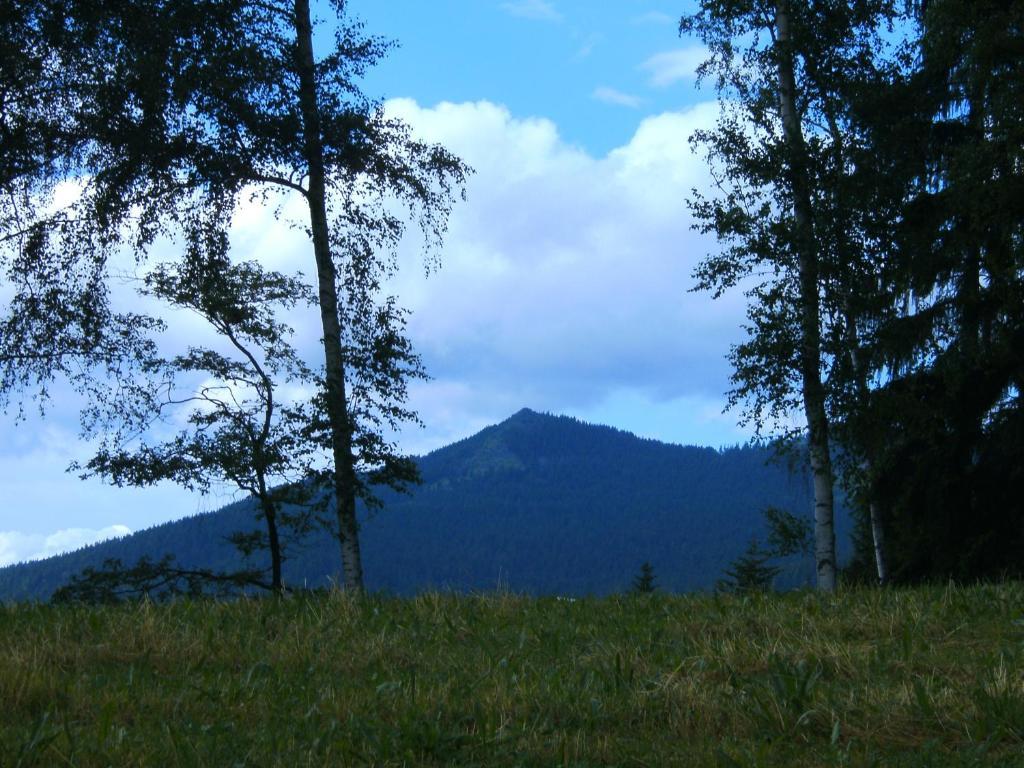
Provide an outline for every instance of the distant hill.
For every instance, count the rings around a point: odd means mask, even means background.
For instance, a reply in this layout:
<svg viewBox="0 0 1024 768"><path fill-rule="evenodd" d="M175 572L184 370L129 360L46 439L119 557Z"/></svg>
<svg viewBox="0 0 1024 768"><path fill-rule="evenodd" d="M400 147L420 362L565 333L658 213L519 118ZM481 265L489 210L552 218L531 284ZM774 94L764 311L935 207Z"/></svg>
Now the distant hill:
<svg viewBox="0 0 1024 768"><path fill-rule="evenodd" d="M515 591L539 594L604 594L628 589L642 562L652 563L659 587L673 592L711 588L731 561L744 550L752 534L765 538L761 510L771 504L805 516L811 511L808 479L771 460L767 448L741 447L719 450L666 444L614 429L523 409L505 421L418 459L424 483L408 495L386 493L384 509L362 518L362 543L367 588L406 595L428 589L491 590L501 585ZM186 518L50 559L0 568L0 600L48 599L52 592L84 568L114 557L130 564L144 554L156 557L172 551L183 564L231 569L241 560L224 536L255 524L252 503L243 500L214 512ZM285 567L285 579L291 585L324 586L340 567L337 543L325 534L318 534ZM780 578L782 587L811 582L812 562L790 562ZM841 514L837 524L841 555L848 550L849 521Z"/></svg>

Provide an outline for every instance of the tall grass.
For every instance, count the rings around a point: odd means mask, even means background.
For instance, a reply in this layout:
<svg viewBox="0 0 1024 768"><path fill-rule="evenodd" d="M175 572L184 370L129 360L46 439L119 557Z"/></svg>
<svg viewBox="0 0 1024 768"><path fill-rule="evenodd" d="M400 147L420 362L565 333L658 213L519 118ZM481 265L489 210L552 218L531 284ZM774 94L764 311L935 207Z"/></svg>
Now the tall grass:
<svg viewBox="0 0 1024 768"><path fill-rule="evenodd" d="M0 607L0 766L323 766L327 765L592 766L1024 766L1024 584L991 586L849 591L830 597L804 593L779 596L628 596L570 601L509 595L463 596L428 594L409 600L336 594L228 602L144 603L112 607L25 605Z"/></svg>

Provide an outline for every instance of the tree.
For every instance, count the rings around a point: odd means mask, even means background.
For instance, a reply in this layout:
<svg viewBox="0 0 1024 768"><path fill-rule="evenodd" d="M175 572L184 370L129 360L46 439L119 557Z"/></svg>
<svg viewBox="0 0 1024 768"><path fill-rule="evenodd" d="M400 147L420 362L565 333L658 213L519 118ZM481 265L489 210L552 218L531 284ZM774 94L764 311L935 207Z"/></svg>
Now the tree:
<svg viewBox="0 0 1024 768"><path fill-rule="evenodd" d="M324 345L323 405L330 442L333 494L346 588L362 589L362 570L355 513L357 498L373 498L365 478L402 488L415 478L415 468L384 435L416 417L405 405L407 378L421 374L419 362L403 332L404 313L393 299L379 296L382 284L396 267L396 250L409 216L419 224L428 254L437 252L450 208L468 169L445 149L415 141L408 128L362 94L354 81L385 54L389 46L344 19L345 1L334 0L335 45L319 58L315 53L309 0L250 3L239 0L145 0L125 6L73 2L62 5L57 32L46 37L59 61L77 75L75 124L87 139L72 170L84 187L76 218L96 227L105 248L125 238L138 259L144 258L157 235L184 232L187 239L207 231L227 232L239 200L250 195L270 205L276 194L298 196L307 211L303 227L311 241ZM84 261L95 266L93 283L105 297L106 256L93 250ZM47 335L46 313L33 313L30 342ZM54 263L55 245L31 255L31 266ZM39 344L24 343L20 357L32 356Z"/></svg>
<svg viewBox="0 0 1024 768"><path fill-rule="evenodd" d="M649 562L645 561L641 565L639 574L634 578L633 585L633 592L639 594L646 594L653 593L656 589L654 573L653 568Z"/></svg>
<svg viewBox="0 0 1024 768"><path fill-rule="evenodd" d="M767 507L763 512L768 528L768 543L771 553L777 557L786 557L794 555L805 555L812 554L814 545L813 532L813 523L806 518L796 516L791 513L776 507Z"/></svg>
<svg viewBox="0 0 1024 768"><path fill-rule="evenodd" d="M902 97L901 120L888 119L916 139L901 148L909 159L895 176L903 184L896 253L885 275L892 292L907 299L880 327L871 356L871 374L880 384L872 395L865 422L893 424L892 439L883 442L871 493L890 511L889 547L898 557L892 576L901 581L949 577L967 579L1018 572L1023 511L1018 494L1007 491L1021 481L1023 420L1020 399L1024 379L1019 351L1024 343L1022 225L1024 212L1021 201L1024 124L1020 108L1024 94L1024 74L1020 65L1024 42L1024 3L935 1L917 4L920 21L912 70L889 90Z"/></svg>
<svg viewBox="0 0 1024 768"><path fill-rule="evenodd" d="M767 563L774 558L786 558L796 555L805 556L814 554L814 530L812 521L804 517L799 517L778 507L770 506L762 510L768 529L768 549L762 548L756 537L752 538L745 553L737 558L725 572L726 578L717 582L718 590L739 594L752 591L765 591L771 588L774 580L782 569Z"/></svg>
<svg viewBox="0 0 1024 768"><path fill-rule="evenodd" d="M197 597L210 594L223 595L237 594L239 590L254 587L272 590L271 585L264 581L261 571L252 570L221 573L201 568L184 568L177 565L173 555L168 554L156 561L144 555L134 565L126 567L120 559L106 559L100 568L88 567L54 592L51 599L55 603L76 602L94 604L116 603L125 599L144 598L157 600L180 596Z"/></svg>
<svg viewBox="0 0 1024 768"><path fill-rule="evenodd" d="M822 383L830 441L839 446L837 470L864 517L864 562L871 561L880 582L1018 574L1023 513L1018 495L1006 491L1021 479L1021 346L1024 342L1021 178L1024 132L1021 116L1024 3L964 3L950 0L915 3L919 26L903 18L908 41L887 47L878 40L878 26L897 15L898 3L801 3L707 4L708 12L739 23L730 30L745 37L742 60L724 45L708 70L739 97L732 124L724 120L706 145L725 167L731 184L742 178L745 188L717 201L697 201L706 228L738 246L703 265L703 286L719 290L755 276L749 341L735 349L734 402L749 399L755 421L772 423L806 402L806 377L797 376L805 334L796 319L807 305L798 279L786 279L802 265L763 257L779 251L779 240L800 243L792 160L777 148L800 146L787 138L785 110L771 107L787 79L770 53L788 38L793 52L796 113L803 129L811 224L817 255ZM787 196L771 194L788 161ZM775 271L767 280L756 271L763 266ZM755 30L768 34L759 49Z"/></svg>
<svg viewBox="0 0 1024 768"><path fill-rule="evenodd" d="M767 565L768 560L774 556L772 552L762 549L755 536L750 542L744 554L737 558L725 572L726 578L721 580L717 583L717 590L738 594L745 594L751 592L762 592L771 589L772 583L779 571L778 567Z"/></svg>
<svg viewBox="0 0 1024 768"><path fill-rule="evenodd" d="M5 285L6 310L0 320L0 405L5 408L29 391L43 409L53 382L63 378L92 398L100 393L99 379L130 388L141 364L152 351L146 334L158 325L153 319L114 310L109 300L106 278L106 259L116 248L121 235L116 225L104 226L87 198L59 205L56 193L68 194L67 181L90 172L88 130L83 116L89 88L97 84L89 69L102 55L87 19L92 15L88 4L47 0L5 0L0 6L0 277ZM66 20L71 6L81 12L82 28L72 39Z"/></svg>
<svg viewBox="0 0 1024 768"><path fill-rule="evenodd" d="M252 261L233 265L226 256L226 240L214 236L212 243L196 244L181 264L159 264L146 275L141 291L171 307L189 309L201 316L227 345L227 351L191 345L185 353L169 359L153 357L145 367L152 384L135 388L135 399L120 397L86 410L87 431L104 437L96 454L86 465L83 477L99 475L118 485L143 486L166 480L206 493L214 484L225 483L253 497L265 530L232 535L232 540L245 556L262 548L270 551L270 590L283 592L282 564L285 557L286 533L297 539L310 529L310 509L321 495L320 441L310 426L315 423L309 403L283 402L277 393L282 385L316 390L320 383L290 344L291 329L276 319L278 311L313 302L310 290L302 281L265 270ZM154 445L149 436L168 419L189 424L170 439ZM149 576L156 566L144 570Z"/></svg>
<svg viewBox="0 0 1024 768"><path fill-rule="evenodd" d="M832 440L830 418L841 377L831 376L856 339L845 324L856 266L865 264L869 249L849 247L863 243L837 243L829 233L848 220L849 201L838 194L851 173L843 136L853 117L845 99L850 89L873 76L879 26L887 16L887 3L836 4L761 0L757 2L702 2L698 11L682 18L679 33L696 34L712 54L699 70L702 79L713 75L721 98L721 116L715 130L697 132L690 140L703 147L720 177L721 197L708 198L695 193L690 205L702 232L713 232L727 248L706 258L696 272L697 288L718 295L742 284L749 295L747 341L732 350L734 390L730 394L730 406L747 403L746 416L758 429L774 431L800 410L806 426L805 444L812 475L815 499L815 554L818 588L833 591L836 583ZM802 430L782 430L788 440L801 436Z"/></svg>

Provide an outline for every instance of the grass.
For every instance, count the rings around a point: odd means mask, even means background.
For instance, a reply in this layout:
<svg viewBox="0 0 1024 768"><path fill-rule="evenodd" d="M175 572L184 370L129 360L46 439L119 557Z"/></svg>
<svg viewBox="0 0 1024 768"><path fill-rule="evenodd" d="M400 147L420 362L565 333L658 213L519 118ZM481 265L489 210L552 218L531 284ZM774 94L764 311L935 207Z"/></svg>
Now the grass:
<svg viewBox="0 0 1024 768"><path fill-rule="evenodd" d="M501 595L471 597L431 594L408 600L335 594L219 603L203 601L106 607L31 605L0 606L0 766L443 766L1024 766L1024 584L843 592L831 598L806 593L760 596L628 596L570 601Z"/></svg>

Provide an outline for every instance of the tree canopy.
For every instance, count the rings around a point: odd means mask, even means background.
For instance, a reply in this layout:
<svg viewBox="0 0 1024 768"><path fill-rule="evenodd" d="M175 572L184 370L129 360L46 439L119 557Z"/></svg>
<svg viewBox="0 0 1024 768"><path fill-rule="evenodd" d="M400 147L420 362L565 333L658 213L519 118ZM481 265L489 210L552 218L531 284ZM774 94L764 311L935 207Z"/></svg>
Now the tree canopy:
<svg viewBox="0 0 1024 768"><path fill-rule="evenodd" d="M681 32L698 34L712 53L700 72L720 89L722 115L716 128L693 136L718 172L722 194L693 197L692 208L703 231L715 234L724 247L705 260L696 272L698 287L717 295L736 287L748 293L748 339L732 350L734 388L730 399L759 430L786 432L801 404L806 412L804 442L813 462L816 417L808 407L819 385L830 456L850 498L858 502L867 532L858 566L901 581L940 577L970 578L1020 571L1014 554L1024 533L1021 502L1006 492L1020 473L1021 396L1022 162L1021 95L1024 3L968 3L946 0L918 4L772 1L749 3L704 3L681 23Z"/></svg>
<svg viewBox="0 0 1024 768"><path fill-rule="evenodd" d="M4 68L33 67L56 80L53 88L69 95L41 114L28 98L48 81L14 77L16 108L5 122L21 154L5 152L2 182L34 203L17 211L25 225L8 225L4 264L15 293L4 329L4 394L38 388L66 374L81 388L98 386L151 352L146 330L158 322L116 314L109 302L109 260L114 251L127 249L140 264L159 237L170 238L199 253L211 238L226 238L240 201L253 199L280 213L289 194L303 200L308 216L297 224L308 233L323 331L324 361L320 402L325 419L346 585L358 590L362 580L354 509L357 496L372 497L370 481L400 486L414 480L413 466L400 456L388 433L416 417L405 405L407 379L424 374L404 332L405 314L395 299L381 294L384 281L397 267L396 250L410 220L418 225L429 260L436 258L448 215L469 169L442 147L424 143L359 90L358 78L387 52L389 43L363 33L361 25L346 18L343 0L328 3L335 40L328 51L315 52L309 2L190 0L120 4L28 0L16 2L9 20L13 40L38 40L39 58L22 65L5 47ZM65 181L74 184L76 201L51 214L40 196Z"/></svg>

